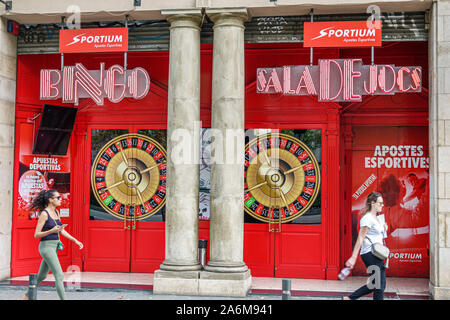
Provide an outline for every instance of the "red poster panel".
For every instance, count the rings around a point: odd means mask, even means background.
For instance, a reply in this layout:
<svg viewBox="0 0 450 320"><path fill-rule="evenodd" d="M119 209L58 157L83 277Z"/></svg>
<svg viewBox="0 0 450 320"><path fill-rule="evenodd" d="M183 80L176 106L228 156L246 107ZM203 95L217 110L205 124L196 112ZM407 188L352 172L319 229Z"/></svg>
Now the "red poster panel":
<svg viewBox="0 0 450 320"><path fill-rule="evenodd" d="M359 230L359 221L363 213L366 199L369 193L375 191L382 194L385 206L380 216L384 216L385 220L388 225L386 244L390 249L388 276L405 277L429 277L429 173L428 132L427 127L354 127L355 137L353 148L352 173L352 242L354 246ZM366 268L359 257L353 272L354 275L366 275Z"/></svg>
<svg viewBox="0 0 450 320"><path fill-rule="evenodd" d="M37 218L38 211L30 211L28 208L31 201L40 191L54 189L58 190L62 197L62 203L59 209L61 217L70 217L70 160L69 156L58 156L36 155L31 154L31 149L29 149L33 144L31 132L26 132L21 138L22 145L26 147L20 149L19 164L18 199L18 208L17 212L19 220L27 220ZM32 141L24 141L29 139Z"/></svg>

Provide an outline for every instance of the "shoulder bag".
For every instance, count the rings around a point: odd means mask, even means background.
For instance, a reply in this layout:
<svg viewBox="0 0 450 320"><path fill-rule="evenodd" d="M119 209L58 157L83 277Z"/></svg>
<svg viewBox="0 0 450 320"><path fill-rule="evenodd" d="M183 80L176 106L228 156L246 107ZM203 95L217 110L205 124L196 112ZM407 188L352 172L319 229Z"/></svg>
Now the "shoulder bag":
<svg viewBox="0 0 450 320"><path fill-rule="evenodd" d="M367 238L372 245L371 247L371 251L374 256L382 260L384 260L387 258L388 258L390 252L389 248L382 244L378 243L373 244L369 237L367 237Z"/></svg>

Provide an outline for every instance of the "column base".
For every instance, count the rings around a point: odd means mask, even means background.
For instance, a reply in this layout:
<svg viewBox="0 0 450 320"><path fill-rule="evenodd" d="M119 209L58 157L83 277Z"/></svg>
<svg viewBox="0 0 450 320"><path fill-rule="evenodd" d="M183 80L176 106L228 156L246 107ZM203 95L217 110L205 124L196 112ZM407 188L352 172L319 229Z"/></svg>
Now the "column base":
<svg viewBox="0 0 450 320"><path fill-rule="evenodd" d="M188 295L199 296L212 296L235 297L246 297L251 288L251 275L249 270L242 273L226 273L220 272L220 273L204 271L191 271L177 272L161 270L157 270L154 274L153 293L158 294Z"/></svg>
<svg viewBox="0 0 450 320"><path fill-rule="evenodd" d="M204 267L205 271L217 273L244 273L248 271L248 267L243 263L231 263L219 262L209 261L207 265Z"/></svg>
<svg viewBox="0 0 450 320"><path fill-rule="evenodd" d="M450 300L450 287L438 287L434 286L430 281L430 292L432 296L433 300Z"/></svg>
<svg viewBox="0 0 450 320"><path fill-rule="evenodd" d="M160 265L160 270L169 271L179 272L190 271L196 271L201 270L202 266L199 262L193 263L187 263L183 264L179 262L175 262L171 263L170 261L166 260Z"/></svg>
<svg viewBox="0 0 450 320"><path fill-rule="evenodd" d="M153 294L162 294L185 295L198 295L198 291L199 271L169 271L160 269L154 272L153 285Z"/></svg>
<svg viewBox="0 0 450 320"><path fill-rule="evenodd" d="M252 278L250 272L247 267L247 271L243 272L223 273L225 272L214 272L204 271L200 272L199 293L200 295L211 296L241 297L246 297L251 289Z"/></svg>

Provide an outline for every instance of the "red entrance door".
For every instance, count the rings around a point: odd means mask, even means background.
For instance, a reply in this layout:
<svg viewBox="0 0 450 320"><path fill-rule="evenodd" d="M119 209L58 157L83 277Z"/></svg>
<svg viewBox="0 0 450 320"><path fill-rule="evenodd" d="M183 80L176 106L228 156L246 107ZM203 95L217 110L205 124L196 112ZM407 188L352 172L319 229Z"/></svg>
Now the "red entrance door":
<svg viewBox="0 0 450 320"><path fill-rule="evenodd" d="M164 228L166 157L165 148L166 134L165 130L151 129L142 129L132 126L115 128L88 128L87 133L89 162L91 166L89 179L86 183L86 199L90 199L84 217L86 232L86 253L84 261L84 271L133 272L152 272L157 269L164 259Z"/></svg>
<svg viewBox="0 0 450 320"><path fill-rule="evenodd" d="M247 131L249 138L246 147L245 203L244 260L251 270L253 276L266 277L325 278L325 238L322 211L321 173L323 164L321 158L323 134L321 129L252 129Z"/></svg>
<svg viewBox="0 0 450 320"><path fill-rule="evenodd" d="M273 228L268 224L245 224L244 260L251 270L253 276L260 277L312 278L317 279L325 278L325 268L324 245L322 229L321 225L307 225L303 226L282 224L281 226L275 225L275 231L269 231Z"/></svg>

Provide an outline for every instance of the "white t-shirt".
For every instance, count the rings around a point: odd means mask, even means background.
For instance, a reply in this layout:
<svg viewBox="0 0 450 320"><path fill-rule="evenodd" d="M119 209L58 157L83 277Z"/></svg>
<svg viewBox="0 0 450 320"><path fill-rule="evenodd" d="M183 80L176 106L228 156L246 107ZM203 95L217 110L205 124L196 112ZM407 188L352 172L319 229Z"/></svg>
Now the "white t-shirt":
<svg viewBox="0 0 450 320"><path fill-rule="evenodd" d="M363 241L360 252L361 255L366 253L371 252L372 243L377 243L383 244L383 236L384 226L371 214L365 214L360 220L360 228L365 227L369 227L369 231ZM366 238L369 238L372 242L371 242Z"/></svg>

